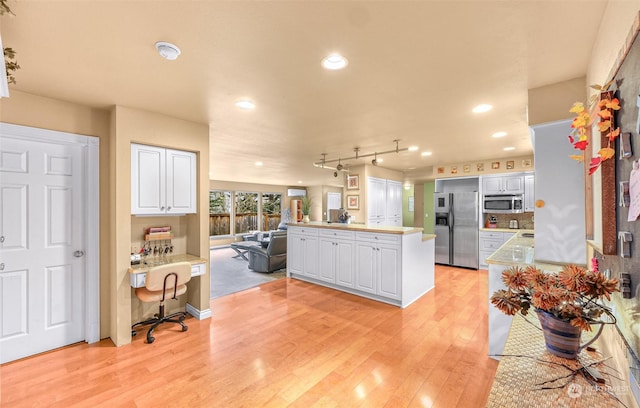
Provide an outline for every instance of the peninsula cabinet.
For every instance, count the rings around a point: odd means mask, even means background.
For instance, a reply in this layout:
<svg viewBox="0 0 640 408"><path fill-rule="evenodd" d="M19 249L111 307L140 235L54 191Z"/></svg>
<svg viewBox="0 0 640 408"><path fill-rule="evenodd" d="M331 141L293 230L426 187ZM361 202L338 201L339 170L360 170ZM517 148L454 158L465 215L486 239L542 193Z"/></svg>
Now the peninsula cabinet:
<svg viewBox="0 0 640 408"><path fill-rule="evenodd" d="M319 230L319 274L318 278L324 281L338 284L347 287L354 287L355 262L354 251L354 233L349 231L340 231L327 229L325 230Z"/></svg>
<svg viewBox="0 0 640 408"><path fill-rule="evenodd" d="M287 265L288 271L298 274L315 278L319 278L318 271L318 230L314 228L293 228L288 229L287 238L288 251L287 252Z"/></svg>
<svg viewBox="0 0 640 408"><path fill-rule="evenodd" d="M356 235L357 255L356 276L356 289L393 299L400 299L400 277L401 259L400 236L388 234L376 234L372 233L358 232Z"/></svg>
<svg viewBox="0 0 640 408"><path fill-rule="evenodd" d="M409 227L373 227L365 225L312 222L307 224L292 223L288 224L287 276L398 306L405 307L416 300L434 287L434 235L423 236L421 229ZM315 270L311 264L315 259L317 265Z"/></svg>
<svg viewBox="0 0 640 408"><path fill-rule="evenodd" d="M197 213L197 184L196 153L169 149L147 145L131 144L131 215L173 215Z"/></svg>

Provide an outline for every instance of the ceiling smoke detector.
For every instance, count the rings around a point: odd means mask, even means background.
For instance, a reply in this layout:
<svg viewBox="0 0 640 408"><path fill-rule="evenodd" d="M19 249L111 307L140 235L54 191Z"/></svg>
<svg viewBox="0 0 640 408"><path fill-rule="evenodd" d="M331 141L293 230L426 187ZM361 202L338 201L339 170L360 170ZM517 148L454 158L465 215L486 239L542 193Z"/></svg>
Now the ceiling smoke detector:
<svg viewBox="0 0 640 408"><path fill-rule="evenodd" d="M155 46L159 53L162 57L168 60L176 60L181 53L180 49L176 45L166 42L156 42Z"/></svg>

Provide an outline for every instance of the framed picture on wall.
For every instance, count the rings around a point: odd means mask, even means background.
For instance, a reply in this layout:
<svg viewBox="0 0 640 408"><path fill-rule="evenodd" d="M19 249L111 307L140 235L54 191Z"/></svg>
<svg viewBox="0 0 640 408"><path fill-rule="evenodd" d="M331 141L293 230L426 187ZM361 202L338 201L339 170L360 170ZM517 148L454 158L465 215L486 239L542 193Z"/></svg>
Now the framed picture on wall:
<svg viewBox="0 0 640 408"><path fill-rule="evenodd" d="M359 210L359 195L347 195L347 210Z"/></svg>
<svg viewBox="0 0 640 408"><path fill-rule="evenodd" d="M352 175L348 175L347 178L347 189L350 190L355 190L359 189L359 176L356 174Z"/></svg>
<svg viewBox="0 0 640 408"><path fill-rule="evenodd" d="M506 169L514 169L515 163L515 161L511 160L506 162Z"/></svg>

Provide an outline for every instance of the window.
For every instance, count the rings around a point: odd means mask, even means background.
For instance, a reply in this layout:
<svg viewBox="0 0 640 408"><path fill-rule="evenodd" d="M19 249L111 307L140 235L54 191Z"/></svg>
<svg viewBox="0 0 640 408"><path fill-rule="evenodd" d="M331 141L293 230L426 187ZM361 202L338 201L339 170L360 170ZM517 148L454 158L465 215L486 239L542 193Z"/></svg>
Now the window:
<svg viewBox="0 0 640 408"><path fill-rule="evenodd" d="M231 191L210 191L210 203L209 236L231 235L230 225L231 226Z"/></svg>
<svg viewBox="0 0 640 408"><path fill-rule="evenodd" d="M266 231L277 229L281 219L281 204L282 194L276 193L262 193L262 217L261 230Z"/></svg>
<svg viewBox="0 0 640 408"><path fill-rule="evenodd" d="M237 234L246 233L250 231L255 231L259 229L258 220L258 193L244 192L237 192L235 195L235 228L234 233Z"/></svg>

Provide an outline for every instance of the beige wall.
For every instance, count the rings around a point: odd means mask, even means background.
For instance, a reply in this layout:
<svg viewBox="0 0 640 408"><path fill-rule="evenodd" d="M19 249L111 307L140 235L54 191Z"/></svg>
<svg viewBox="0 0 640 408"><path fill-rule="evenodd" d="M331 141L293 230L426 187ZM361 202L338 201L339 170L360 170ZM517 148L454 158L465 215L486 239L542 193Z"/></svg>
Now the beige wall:
<svg viewBox="0 0 640 408"><path fill-rule="evenodd" d="M130 329L133 320L139 320L150 308L141 305L130 286L128 273L132 237L131 196L131 181L130 153L131 143L139 143L196 152L198 161L198 213L182 217L183 231L187 253L209 259L208 224L208 201L209 181L208 177L209 149L209 140L208 125L199 124L148 112L117 106L112 111L112 122L116 131L112 139L114 155L111 164L115 174L112 194L115 224L114 270L111 276L112 309L111 318L111 338L117 346L131 342ZM199 310L209 309L210 283L210 273L207 261L206 274L192 280L188 286L187 301Z"/></svg>
<svg viewBox="0 0 640 408"><path fill-rule="evenodd" d="M101 198L100 225L100 298L100 338L109 337L110 306L109 275L112 257L111 246L112 237L111 226L111 215L109 209L110 197L110 173L109 169L110 155L109 148L110 130L110 119L108 110L101 110L17 91L12 89L9 98L0 98L0 121L13 124L99 137L100 141L100 189L99 193Z"/></svg>
<svg viewBox="0 0 640 408"><path fill-rule="evenodd" d="M587 101L587 86L585 77L574 79L550 85L528 90L528 125L533 125L551 122L571 118L575 115L569 111L574 102Z"/></svg>
<svg viewBox="0 0 640 408"><path fill-rule="evenodd" d="M198 208L206 211L184 217L176 221L182 236L178 240L178 247L192 254L208 258L208 192L208 163L209 141L207 125L196 124L159 115L121 107L105 110L97 109L12 90L11 97L0 100L0 121L9 123L100 137L100 236L101 247L100 260L100 338L110 337L117 346L130 342L130 322L145 310L139 306L130 286L128 273L131 245L135 241L132 235L132 226L152 221L132 220L130 213L130 142L138 142L198 152L198 160L199 184ZM201 310L209 308L209 267L206 274L190 284L188 298L189 303ZM201 287L200 280L208 283Z"/></svg>

